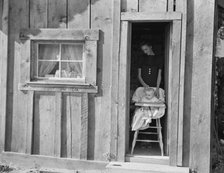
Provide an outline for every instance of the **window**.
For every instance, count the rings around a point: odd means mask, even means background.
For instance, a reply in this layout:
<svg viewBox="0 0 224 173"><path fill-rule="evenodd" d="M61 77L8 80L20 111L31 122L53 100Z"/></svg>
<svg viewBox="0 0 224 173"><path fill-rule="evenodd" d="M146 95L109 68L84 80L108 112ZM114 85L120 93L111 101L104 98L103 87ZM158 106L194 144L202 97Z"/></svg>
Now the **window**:
<svg viewBox="0 0 224 173"><path fill-rule="evenodd" d="M85 62L86 60L84 52L84 43L82 42L78 42L74 43L70 42L37 42L33 44L35 44L35 48L34 53L35 57L33 57L34 61L34 69L33 67L34 73L33 80L47 80L45 79L52 80L71 80L83 82L85 81Z"/></svg>
<svg viewBox="0 0 224 173"><path fill-rule="evenodd" d="M25 73L27 77L21 77L21 83L26 85L32 86L36 85L44 87L52 85L54 87L58 87L64 85L63 87L70 86L96 86L96 81L97 41L99 38L99 30L82 30L60 29L40 29L38 30L25 30L21 31L20 38L23 44L23 52L21 64L21 71Z"/></svg>

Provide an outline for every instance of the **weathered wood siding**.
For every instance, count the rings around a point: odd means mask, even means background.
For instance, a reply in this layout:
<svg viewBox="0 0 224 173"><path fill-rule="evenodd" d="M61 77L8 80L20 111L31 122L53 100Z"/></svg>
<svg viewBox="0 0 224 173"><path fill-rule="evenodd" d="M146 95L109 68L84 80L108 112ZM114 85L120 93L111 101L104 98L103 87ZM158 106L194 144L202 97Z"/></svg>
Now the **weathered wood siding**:
<svg viewBox="0 0 224 173"><path fill-rule="evenodd" d="M119 59L120 23L120 11L125 12L182 12L181 57L185 56L185 43L187 43L186 50L186 61L179 62L182 71L185 67L186 73L180 71L180 92L185 92L179 95L179 104L185 105L178 110L178 114L183 116L178 119L181 128L183 123L184 129L179 129L175 134L178 138L176 152L183 149L183 152L177 152L177 164L187 166L189 165L201 172L206 172L209 168L209 156L208 152L210 148L210 132L206 131L210 125L210 114L211 72L213 35L211 25L213 21L213 14L214 1L200 0L196 2L192 0L187 1L173 0L67 0L5 0L0 2L0 65L1 69L0 78L0 151L11 151L32 154L83 159L106 160L116 159L121 160L125 157L118 154L122 146L116 141L119 137L118 124L123 122L119 122L118 111L122 105L118 105L119 97L119 83L119 76L122 72L119 62L125 66L125 62ZM100 91L96 94L51 92L29 91L23 92L18 89L19 83L27 80L27 73L25 69L27 57L23 56L22 42L19 37L21 28L63 28L86 29L100 29L100 38L98 42L97 59L97 85ZM187 39L185 40L185 30L187 30ZM188 21L188 27L186 28L186 21ZM186 12L186 4L188 7Z"/></svg>
<svg viewBox="0 0 224 173"><path fill-rule="evenodd" d="M9 4L8 0L5 0L4 3L1 0L0 7L0 48L1 46L0 53L0 92L1 90L0 97L0 152L4 151L5 147L5 138L6 118L6 105L7 93L6 95L7 89L7 77L8 51L8 14Z"/></svg>
<svg viewBox="0 0 224 173"><path fill-rule="evenodd" d="M9 56L8 87L6 137L6 150L16 152L36 154L59 157L65 157L86 159L87 155L87 144L88 146L88 159L105 160L109 159L111 145L115 148L115 143L111 143L111 103L112 91L111 87L112 75L112 45L113 37L111 34L113 31L113 8L114 2L106 0L85 0L79 1L67 0L19 0L10 0ZM99 88L98 94L72 93L30 91L24 92L18 90L19 83L26 80L24 68L26 59L23 56L22 42L19 37L21 28L62 28L85 29L100 29L100 39L98 43L97 60L97 84ZM88 120L82 118L88 116Z"/></svg>
<svg viewBox="0 0 224 173"><path fill-rule="evenodd" d="M211 148L211 117L212 109L211 105L212 101L212 71L213 59L214 19L215 1L205 0L200 0L196 1L190 1L192 9L193 10L198 12L193 14L189 10L189 15L190 17L188 23L192 23L193 27L190 28L189 36L194 36L186 43L189 47L189 58L188 63L190 63L189 67L192 72L187 75L191 77L191 87L189 93L191 97L191 102L189 106L191 107L189 114L191 118L190 135L190 167L195 170L199 172L209 173L211 166L211 154L210 156ZM201 32L201 28L205 28L205 32Z"/></svg>
<svg viewBox="0 0 224 173"><path fill-rule="evenodd" d="M159 12L175 11L175 5L174 0L121 0L121 11L124 12ZM178 1L181 2L183 1Z"/></svg>

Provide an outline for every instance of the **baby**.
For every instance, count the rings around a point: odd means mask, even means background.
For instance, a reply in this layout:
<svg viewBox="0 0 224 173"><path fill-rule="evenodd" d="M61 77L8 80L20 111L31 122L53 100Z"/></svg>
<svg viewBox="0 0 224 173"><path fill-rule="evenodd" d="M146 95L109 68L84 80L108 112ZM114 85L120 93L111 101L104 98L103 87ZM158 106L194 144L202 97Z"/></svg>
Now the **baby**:
<svg viewBox="0 0 224 173"><path fill-rule="evenodd" d="M147 87L149 88L144 88L144 94L141 98L141 102L159 102L160 100L155 96L155 92L153 88Z"/></svg>
<svg viewBox="0 0 224 173"><path fill-rule="evenodd" d="M157 103L161 101L155 96L155 92L153 88L147 87L149 88L144 88L144 95L143 97L142 95L141 102L152 103ZM151 105L150 109L149 108L147 108L145 109L149 109L148 111L149 111L148 113L150 117L153 117L158 111L158 107L152 107Z"/></svg>

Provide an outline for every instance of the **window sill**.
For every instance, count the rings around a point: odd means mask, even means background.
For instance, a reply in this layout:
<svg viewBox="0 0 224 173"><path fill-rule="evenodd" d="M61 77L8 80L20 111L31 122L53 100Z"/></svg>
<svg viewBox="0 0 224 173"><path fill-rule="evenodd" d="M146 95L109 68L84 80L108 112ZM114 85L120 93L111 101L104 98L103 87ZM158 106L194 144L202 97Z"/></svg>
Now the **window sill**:
<svg viewBox="0 0 224 173"><path fill-rule="evenodd" d="M66 92L87 93L97 93L98 91L98 87L94 85L87 84L73 83L58 83L42 82L40 81L36 82L36 81L34 82L20 83L18 87L19 90L24 91L30 91L28 90L34 91L38 91L61 92Z"/></svg>

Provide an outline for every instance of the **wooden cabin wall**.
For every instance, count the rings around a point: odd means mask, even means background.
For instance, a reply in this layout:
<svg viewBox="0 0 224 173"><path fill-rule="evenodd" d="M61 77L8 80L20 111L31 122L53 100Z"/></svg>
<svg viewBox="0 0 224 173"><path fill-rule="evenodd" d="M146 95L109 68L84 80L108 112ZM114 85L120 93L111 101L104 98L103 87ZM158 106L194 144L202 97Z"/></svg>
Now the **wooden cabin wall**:
<svg viewBox="0 0 224 173"><path fill-rule="evenodd" d="M0 97L0 152L4 151L5 147L5 136L6 118L6 105L7 93L6 95L7 87L7 68L8 60L7 62L8 52L8 14L9 4L8 0L3 0L5 1L0 1L0 48L1 46L0 53L0 92L1 90Z"/></svg>
<svg viewBox="0 0 224 173"><path fill-rule="evenodd" d="M117 65L112 58L112 49L116 51L118 47L114 46L112 41L118 38L116 34L112 35L115 29L118 30L119 26L113 27L113 21L119 22L118 18L120 14L113 16L114 5L119 6L118 0L114 1L102 0L84 0L80 1L68 0L10 0L9 47L9 59L7 103L6 144L5 151L10 151L30 154L36 154L59 157L83 158L80 153L80 139L84 138L81 134L80 115L83 108L83 103L88 109L88 159L101 160L109 160L112 147L115 156L116 152L114 140L116 133L116 126L114 126L113 139L111 139L111 115L112 105L111 97L114 96L113 107L116 108L116 91L112 94L112 80L116 83L116 73L112 77L112 63ZM21 28L63 28L86 29L100 29L100 39L98 43L97 76L97 84L99 88L98 94L89 94L87 100L84 93L76 93L36 92L28 91L28 93L18 90L18 86L24 72L21 63L21 44L19 36Z"/></svg>
<svg viewBox="0 0 224 173"><path fill-rule="evenodd" d="M214 19L215 1L204 0L200 0L196 1L190 0L188 3L188 13L187 38L186 65L186 73L185 78L186 84L185 88L186 94L185 101L186 111L185 109L186 116L190 116L190 134L189 145L190 143L189 167L199 172L203 172L207 173L210 172L211 164L211 154L210 156L211 148L211 128L212 102L212 77L214 34ZM201 28L204 28L203 32L201 32Z"/></svg>
<svg viewBox="0 0 224 173"><path fill-rule="evenodd" d="M159 12L174 11L174 0L121 0L121 11L124 12L128 12L126 11L133 12Z"/></svg>

